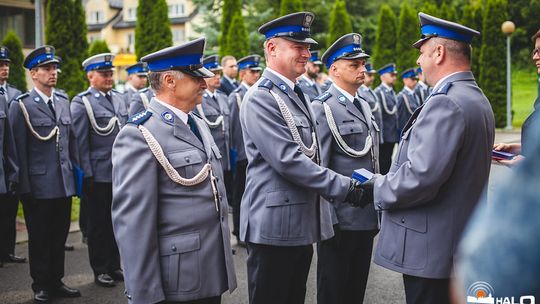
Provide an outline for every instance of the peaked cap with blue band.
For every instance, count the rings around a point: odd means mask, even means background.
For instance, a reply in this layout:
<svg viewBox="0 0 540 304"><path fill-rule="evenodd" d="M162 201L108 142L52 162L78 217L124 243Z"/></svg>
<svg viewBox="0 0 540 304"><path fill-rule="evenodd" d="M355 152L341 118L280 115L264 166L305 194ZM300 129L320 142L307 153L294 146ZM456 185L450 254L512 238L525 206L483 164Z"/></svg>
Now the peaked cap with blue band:
<svg viewBox="0 0 540 304"><path fill-rule="evenodd" d="M169 47L147 55L141 58L141 61L148 63L149 72L160 72L170 70L178 70L194 77L212 77L215 75L203 66L202 60L205 44L205 38L203 37L181 44L181 45Z"/></svg>
<svg viewBox="0 0 540 304"><path fill-rule="evenodd" d="M416 69L414 68L408 68L401 73L401 77L402 79L407 78L417 78Z"/></svg>
<svg viewBox="0 0 540 304"><path fill-rule="evenodd" d="M52 46L46 45L35 49L30 53L26 57L24 61L23 66L29 70L35 67L38 67L46 64L53 63L60 63L55 55L55 48Z"/></svg>
<svg viewBox="0 0 540 304"><path fill-rule="evenodd" d="M203 58L203 66L207 69L211 71L216 71L221 70L224 68L220 65L219 60L219 56L217 55L211 55Z"/></svg>
<svg viewBox="0 0 540 304"><path fill-rule="evenodd" d="M366 72L367 73L372 74L376 74L377 72L373 67L372 63L369 63L369 62L365 64Z"/></svg>
<svg viewBox="0 0 540 304"><path fill-rule="evenodd" d="M258 65L260 64L261 56L260 56L256 54L252 54L254 55L249 55L242 58L237 61L239 70L249 69L257 71L259 71L263 69Z"/></svg>
<svg viewBox="0 0 540 304"><path fill-rule="evenodd" d="M377 70L377 73L380 75L382 75L386 73L391 73L396 74L398 73L396 67L396 66L394 63L390 63Z"/></svg>
<svg viewBox="0 0 540 304"><path fill-rule="evenodd" d="M322 62L319 57L319 53L321 53L317 50L313 51L311 51L311 56L309 60L311 62L317 65L321 65L322 63Z"/></svg>
<svg viewBox="0 0 540 304"><path fill-rule="evenodd" d="M423 72L422 68L420 67L419 66L416 70L416 74L422 74Z"/></svg>
<svg viewBox="0 0 540 304"><path fill-rule="evenodd" d="M147 75L148 69L147 64L144 62L137 62L137 63L126 68L126 73L127 71L128 75L134 74L138 75L145 76Z"/></svg>
<svg viewBox="0 0 540 304"><path fill-rule="evenodd" d="M11 61L9 57L9 50L8 48L4 46L0 46L0 62L9 62Z"/></svg>
<svg viewBox="0 0 540 304"><path fill-rule="evenodd" d="M351 33L342 36L331 45L322 56L322 60L328 69L336 60L343 59L349 60L356 59L365 59L371 57L363 51L361 47L362 37L359 33Z"/></svg>
<svg viewBox="0 0 540 304"><path fill-rule="evenodd" d="M421 38L413 44L413 47L419 49L424 42L431 38L436 37L444 38L459 41L470 44L473 38L480 35L480 32L462 25L442 19L420 12L418 15L419 17L421 29Z"/></svg>
<svg viewBox="0 0 540 304"><path fill-rule="evenodd" d="M113 61L115 56L111 53L102 53L90 57L83 61L82 65L85 71L85 72L96 71L109 71L114 70Z"/></svg>
<svg viewBox="0 0 540 304"><path fill-rule="evenodd" d="M312 12L299 12L286 15L270 21L264 24L258 29L259 33L265 35L266 40L278 37L296 42L312 44L318 44L315 40L311 38L310 28L315 16Z"/></svg>

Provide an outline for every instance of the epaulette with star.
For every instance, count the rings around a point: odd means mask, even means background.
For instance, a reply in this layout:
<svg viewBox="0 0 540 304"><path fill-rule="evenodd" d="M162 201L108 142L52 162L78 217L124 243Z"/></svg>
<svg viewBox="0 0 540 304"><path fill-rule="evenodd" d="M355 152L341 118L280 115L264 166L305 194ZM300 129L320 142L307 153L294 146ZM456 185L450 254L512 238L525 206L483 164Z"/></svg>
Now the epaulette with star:
<svg viewBox="0 0 540 304"><path fill-rule="evenodd" d="M82 92L78 94L76 95L80 97L87 95L91 93L90 90L87 90Z"/></svg>
<svg viewBox="0 0 540 304"><path fill-rule="evenodd" d="M152 116L152 112L146 110L135 114L128 119L127 123L138 125L140 125L146 121Z"/></svg>
<svg viewBox="0 0 540 304"><path fill-rule="evenodd" d="M314 100L321 102L321 103L324 102L329 99L332 95L330 92L326 91L326 92L316 97Z"/></svg>
<svg viewBox="0 0 540 304"><path fill-rule="evenodd" d="M21 94L14 98L14 100L20 100L28 96L29 96L29 92L28 92Z"/></svg>
<svg viewBox="0 0 540 304"><path fill-rule="evenodd" d="M54 90L55 97L56 96L63 98L67 100L69 100L68 94L63 91Z"/></svg>
<svg viewBox="0 0 540 304"><path fill-rule="evenodd" d="M150 89L147 87L144 88L139 90L138 92L141 93L145 93Z"/></svg>
<svg viewBox="0 0 540 304"><path fill-rule="evenodd" d="M451 87L452 86L452 82L448 82L441 87L435 92L434 91L431 95L433 96L438 95L446 95Z"/></svg>
<svg viewBox="0 0 540 304"><path fill-rule="evenodd" d="M271 80L267 79L262 79L258 86L259 87L265 88L269 90L273 87L273 82Z"/></svg>

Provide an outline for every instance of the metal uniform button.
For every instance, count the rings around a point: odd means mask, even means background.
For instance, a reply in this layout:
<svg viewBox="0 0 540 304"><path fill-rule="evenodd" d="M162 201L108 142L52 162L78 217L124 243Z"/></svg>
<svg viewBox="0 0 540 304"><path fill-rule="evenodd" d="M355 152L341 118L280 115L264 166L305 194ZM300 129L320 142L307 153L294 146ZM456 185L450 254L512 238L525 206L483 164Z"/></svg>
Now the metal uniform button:
<svg viewBox="0 0 540 304"><path fill-rule="evenodd" d="M405 223L405 218L401 218L401 222L404 223Z"/></svg>
<svg viewBox="0 0 540 304"><path fill-rule="evenodd" d="M189 157L185 157L186 162L189 163L190 163L190 158Z"/></svg>
<svg viewBox="0 0 540 304"><path fill-rule="evenodd" d="M173 252L176 252L177 250L176 246L173 245L171 248Z"/></svg>
<svg viewBox="0 0 540 304"><path fill-rule="evenodd" d="M289 199L287 198L286 197L285 202L289 202Z"/></svg>

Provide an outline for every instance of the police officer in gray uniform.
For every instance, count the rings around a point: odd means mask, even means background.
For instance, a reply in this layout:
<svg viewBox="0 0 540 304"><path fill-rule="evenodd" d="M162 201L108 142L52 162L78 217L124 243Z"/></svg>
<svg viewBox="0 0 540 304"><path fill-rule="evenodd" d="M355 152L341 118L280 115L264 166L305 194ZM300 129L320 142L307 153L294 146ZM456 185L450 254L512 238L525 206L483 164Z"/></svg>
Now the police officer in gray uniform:
<svg viewBox="0 0 540 304"><path fill-rule="evenodd" d="M22 263L26 262L26 258L17 256L14 253L16 238L16 218L19 202L18 198L15 191L7 191L2 196L0 207L0 265L2 262L11 263ZM8 109L13 99L22 93L12 85L8 83L10 64L9 52L8 47L0 46L0 94L6 106L0 105L0 109L3 109L5 116L1 119L5 119L2 123L7 124L7 119ZM6 183L6 188L10 185ZM6 135L8 131L4 131ZM11 136L5 135L9 138Z"/></svg>
<svg viewBox="0 0 540 304"><path fill-rule="evenodd" d="M163 303L186 303L209 304L220 303L221 294L228 290L232 292L237 285L235 276L227 217L228 211L221 165L222 154L214 142L208 127L202 119L191 112L201 101L206 85L204 78L214 75L200 63L204 49L205 37L178 46L170 47L141 58L148 63L150 83L156 94L147 110L131 117L127 125L120 132L113 146L113 226L125 269L126 296L131 304Z"/></svg>
<svg viewBox="0 0 540 304"><path fill-rule="evenodd" d="M33 280L32 286L35 302L46 302L52 297L80 297L80 291L65 286L62 282L64 274L64 246L70 226L71 204L72 197L75 193L73 169L78 163L78 154L75 135L72 129L72 119L69 109L69 101L66 96L55 91L57 76L56 66L59 61L54 56L54 46L44 46L34 50L25 58L24 65L30 72L34 87L31 91L20 96L11 104L9 116L19 160L19 180L18 191L24 208L24 212L29 238L30 274Z"/></svg>
<svg viewBox="0 0 540 304"><path fill-rule="evenodd" d="M147 74L148 70L146 64L142 62L139 62L126 68L126 71L128 75L128 79L125 85L125 90L124 95L126 104L126 108L128 109L134 95L147 86Z"/></svg>
<svg viewBox="0 0 540 304"><path fill-rule="evenodd" d="M391 63L384 66L376 72L380 75L381 83L375 90L376 93L381 105L382 117L383 122L382 131L383 140L380 146L380 168L382 174L386 174L390 168L392 161L392 154L395 146L399 141L398 124L397 101L395 92L393 86L396 80L396 72L395 64Z"/></svg>
<svg viewBox="0 0 540 304"><path fill-rule="evenodd" d="M9 121L7 103L4 93L0 92L0 151L3 160L0 164L0 201L2 202L0 205L0 252L4 258L12 255L15 243L15 228L14 230L16 212L18 205L18 199L13 205L13 198L16 198L16 192L18 181L18 163L14 140ZM3 267L3 259L0 259L0 267Z"/></svg>
<svg viewBox="0 0 540 304"><path fill-rule="evenodd" d="M428 97L431 93L432 92L432 88L425 83L424 80L423 72L421 67L416 68L416 73L418 78L418 82L415 88L415 92L419 98L422 104L423 104Z"/></svg>
<svg viewBox="0 0 540 304"><path fill-rule="evenodd" d="M12 85L7 82L9 75L10 65L11 61L9 57L9 49L4 46L0 46L0 93L3 93L6 100L9 106L14 99L18 96L22 94L22 92Z"/></svg>
<svg viewBox="0 0 540 304"><path fill-rule="evenodd" d="M354 169L364 168L371 172L378 172L378 151L379 131L368 103L356 94L364 79L365 61L369 56L361 48L361 34L351 33L343 36L333 43L323 55L322 59L328 70L332 70L334 83L324 94L316 98L312 104L318 126L322 161L327 164L329 169L346 176L351 176ZM370 267L373 239L377 232L377 216L374 208L371 204L363 208L355 208L346 202L340 201L330 206L334 220L334 237L321 241L318 245L317 280L317 304L362 303Z"/></svg>
<svg viewBox="0 0 540 304"><path fill-rule="evenodd" d="M245 151L241 125L239 117L240 107L246 92L253 85L259 80L262 68L259 66L261 57L256 55L249 55L238 60L240 84L229 96L230 116L231 149L236 152L236 174L235 172L232 188L233 228L233 234L236 236L238 245L246 245L239 239L240 231L239 227L240 217L240 205L243 194L245 190L246 170L248 162Z"/></svg>
<svg viewBox="0 0 540 304"><path fill-rule="evenodd" d="M221 160L225 178L224 182L227 190L227 197L232 201L232 174L230 164L230 112L228 98L226 94L219 90L221 77L223 68L219 63L219 57L215 55L203 57L203 63L204 67L214 73L214 76L206 78L207 88L203 96L202 103L196 106L194 112L200 116L206 123L210 129L214 141L220 150L222 156Z"/></svg>
<svg viewBox="0 0 540 304"><path fill-rule="evenodd" d="M449 280L453 266L454 254L463 229L483 192L489 176L494 135L494 116L489 102L476 83L470 70L471 50L470 43L474 36L478 36L479 32L455 23L419 13L422 36L413 46L421 50L417 63L423 68L427 84L435 88L425 104L418 108L405 126L396 161L387 175L375 177L362 185L367 191L374 185L374 199L376 209L382 210L382 224L374 260L377 264L403 274L407 303L449 303Z"/></svg>
<svg viewBox="0 0 540 304"><path fill-rule="evenodd" d="M306 72L300 76L297 80L297 84L302 90L310 99L312 102L315 98L323 93L322 89L316 80L321 68L322 63L319 57L319 51L311 51L311 56L306 66Z"/></svg>
<svg viewBox="0 0 540 304"><path fill-rule="evenodd" d="M99 286L110 287L114 286L116 281L122 281L123 277L118 250L113 234L110 209L112 201L112 167L111 156L113 143L121 127L126 123L128 114L122 94L113 89L113 67L112 63L114 55L107 53L92 56L84 61L83 65L90 83L90 88L74 97L71 104L74 128L78 141L82 168L84 172L83 190L87 198L88 226L88 247L90 263L95 276L95 281Z"/></svg>
<svg viewBox="0 0 540 304"><path fill-rule="evenodd" d="M140 90L137 93L132 95L128 110L129 115L130 117L134 115L147 109L149 105L150 100L155 96L154 91L150 88L144 88Z"/></svg>
<svg viewBox="0 0 540 304"><path fill-rule="evenodd" d="M382 133L383 126L382 115L382 107L376 93L370 88L374 80L374 76L378 73L374 68L373 70L372 64L368 62L365 65L365 75L364 82L358 90L358 95L368 102L370 106L372 114L379 129L379 145L382 141L383 136Z"/></svg>
<svg viewBox="0 0 540 304"><path fill-rule="evenodd" d="M418 82L416 77L416 73L414 68L410 68L403 71L400 75L404 84L403 88L397 95L398 119L398 131L400 135L403 128L416 109L422 104L415 91Z"/></svg>
<svg viewBox="0 0 540 304"><path fill-rule="evenodd" d="M304 303L307 277L313 251L312 244L333 236L331 216L327 206L320 203L320 195L329 201L359 203L362 193L358 184L351 179L326 168L320 161L320 152L315 118L308 98L294 82L305 70L305 64L310 56L309 47L317 42L310 37L310 27L315 15L309 12L299 12L280 17L261 26L258 31L266 36L264 47L267 65L260 80L246 93L240 109L240 117L246 154L248 161L245 192L242 199L240 229L241 239L247 243L248 251L247 263L249 296L250 303Z"/></svg>

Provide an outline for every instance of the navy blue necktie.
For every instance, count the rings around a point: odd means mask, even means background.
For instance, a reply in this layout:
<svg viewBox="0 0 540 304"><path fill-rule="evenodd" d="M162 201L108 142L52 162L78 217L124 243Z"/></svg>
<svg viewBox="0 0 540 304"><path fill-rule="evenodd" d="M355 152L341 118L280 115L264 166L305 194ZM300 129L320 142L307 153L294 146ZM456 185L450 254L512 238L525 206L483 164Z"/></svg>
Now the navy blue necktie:
<svg viewBox="0 0 540 304"><path fill-rule="evenodd" d="M54 108L53 105L52 99L49 99L47 103L48 107L50 110L52 114L56 121L56 113Z"/></svg>
<svg viewBox="0 0 540 304"><path fill-rule="evenodd" d="M5 92L4 88L0 86L0 95L4 95L5 93Z"/></svg>
<svg viewBox="0 0 540 304"><path fill-rule="evenodd" d="M200 141L201 143L203 142L202 139L201 135L197 127L196 123L193 118L189 113L188 116L188 120L187 122L191 130Z"/></svg>

